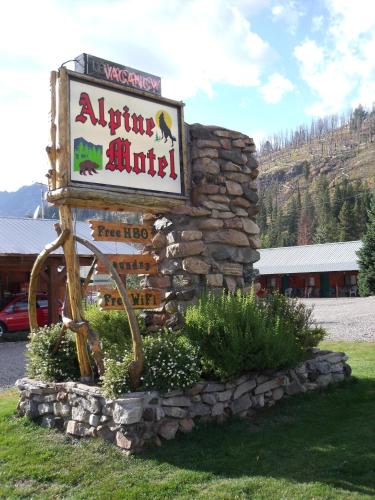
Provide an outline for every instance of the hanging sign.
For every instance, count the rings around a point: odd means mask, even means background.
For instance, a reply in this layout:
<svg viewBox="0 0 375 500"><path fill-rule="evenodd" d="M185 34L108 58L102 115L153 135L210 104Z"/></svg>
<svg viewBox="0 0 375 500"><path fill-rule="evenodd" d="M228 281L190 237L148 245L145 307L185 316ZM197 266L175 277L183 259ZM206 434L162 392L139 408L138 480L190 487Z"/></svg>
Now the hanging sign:
<svg viewBox="0 0 375 500"><path fill-rule="evenodd" d="M106 255L114 267L120 275L137 274L151 275L157 273L157 264L151 255L131 254L133 255L122 255L115 254L111 255ZM96 272L100 274L107 274L107 271L104 265L99 261L96 265Z"/></svg>
<svg viewBox="0 0 375 500"><path fill-rule="evenodd" d="M84 53L75 58L75 71L81 73L123 85L132 88L158 95L161 96L161 78L157 76L126 66L111 62L107 60Z"/></svg>
<svg viewBox="0 0 375 500"><path fill-rule="evenodd" d="M147 244L151 242L152 236L152 225L140 224L135 225L118 222L111 222L94 220L90 220L89 222L92 233L92 237L94 241L108 241L132 243L138 243Z"/></svg>
<svg viewBox="0 0 375 500"><path fill-rule="evenodd" d="M182 103L124 88L112 83L99 80L60 68L59 73L59 103L58 132L60 147L57 157L56 188L48 193L47 200L53 203L87 208L161 213L183 203L186 198L187 174L184 168L185 147Z"/></svg>
<svg viewBox="0 0 375 500"><path fill-rule="evenodd" d="M144 289L128 289L127 294L134 309L153 309L161 306L161 291L157 289L146 288ZM108 290L107 288L99 289L99 307L103 310L123 310L124 308L122 300L117 289Z"/></svg>

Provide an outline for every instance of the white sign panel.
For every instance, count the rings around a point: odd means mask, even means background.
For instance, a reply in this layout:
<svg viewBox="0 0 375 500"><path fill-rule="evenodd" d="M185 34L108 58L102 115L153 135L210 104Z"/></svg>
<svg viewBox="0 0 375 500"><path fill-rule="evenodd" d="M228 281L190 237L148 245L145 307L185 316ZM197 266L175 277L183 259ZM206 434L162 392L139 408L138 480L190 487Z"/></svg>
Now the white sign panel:
<svg viewBox="0 0 375 500"><path fill-rule="evenodd" d="M183 194L181 139L179 108L153 98L149 98L72 79L69 86L70 98L69 110L70 116L70 146L71 156L70 179L71 183L87 184L93 187L100 185L112 188L125 188L166 193L177 195Z"/></svg>

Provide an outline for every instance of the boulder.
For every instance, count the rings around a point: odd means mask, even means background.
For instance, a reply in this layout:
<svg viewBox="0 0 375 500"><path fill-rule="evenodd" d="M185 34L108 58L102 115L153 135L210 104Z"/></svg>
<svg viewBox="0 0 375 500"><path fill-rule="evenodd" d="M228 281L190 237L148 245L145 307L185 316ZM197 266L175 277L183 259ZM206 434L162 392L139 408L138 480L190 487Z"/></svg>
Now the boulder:
<svg viewBox="0 0 375 500"><path fill-rule="evenodd" d="M186 257L182 262L182 266L184 270L190 273L197 274L208 274L208 273L210 269L210 264L209 264L202 259L198 257Z"/></svg>
<svg viewBox="0 0 375 500"><path fill-rule="evenodd" d="M247 236L243 233L239 231L232 229L223 229L216 231L210 231L206 232L204 236L204 240L208 243L222 243L227 244L233 246L249 246L249 242Z"/></svg>
<svg viewBox="0 0 375 500"><path fill-rule="evenodd" d="M167 258L174 257L184 257L201 254L204 250L204 245L203 241L197 240L199 241L184 242L172 244L167 247Z"/></svg>
<svg viewBox="0 0 375 500"><path fill-rule="evenodd" d="M233 181L227 180L225 184L226 184L227 191L229 195L237 196L241 196L243 194L243 190L241 184L238 183Z"/></svg>
<svg viewBox="0 0 375 500"><path fill-rule="evenodd" d="M121 399L115 401L113 413L113 419L116 424L130 424L137 423L141 420L143 411L143 400L140 398L131 398L127 399Z"/></svg>
<svg viewBox="0 0 375 500"><path fill-rule="evenodd" d="M178 420L166 420L161 423L161 424L158 430L158 434L163 438L167 440L175 439L174 438L175 436L179 427L179 423Z"/></svg>

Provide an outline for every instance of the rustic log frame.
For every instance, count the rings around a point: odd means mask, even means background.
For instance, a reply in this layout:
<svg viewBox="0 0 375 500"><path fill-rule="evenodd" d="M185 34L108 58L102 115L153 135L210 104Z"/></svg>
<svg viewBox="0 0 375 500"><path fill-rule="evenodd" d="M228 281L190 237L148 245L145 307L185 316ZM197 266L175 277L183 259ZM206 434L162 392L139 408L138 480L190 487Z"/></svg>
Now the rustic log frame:
<svg viewBox="0 0 375 500"><path fill-rule="evenodd" d="M138 388L140 384L140 378L144 364L144 357L142 343L142 339L135 314L129 299L127 295L125 286L120 276L107 257L92 243L82 238L75 235L74 240L86 247L93 252L97 259L103 263L107 271L111 276L115 283L123 302L124 308L128 316L133 345L133 360L129 366L129 373L132 385L134 389Z"/></svg>
<svg viewBox="0 0 375 500"><path fill-rule="evenodd" d="M133 387L138 388L140 384L140 377L143 369L144 359L141 334L132 306L126 293L126 289L119 275L109 260L96 246L84 239L70 233L69 228L61 229L60 225L56 223L55 227L59 235L55 241L47 245L35 261L30 277L29 300L29 317L31 333L38 328L36 309L37 280L48 255L62 245L65 253L65 247L70 235L73 243L78 242L93 252L95 258L88 275L92 274L97 259L102 261L107 271L115 282L117 288L123 302L124 308L128 316L132 337L134 358L129 367L129 373ZM73 298L69 286L69 276L62 320L63 325L60 336L53 349L53 353L56 353L66 330L70 329L76 333L77 353L82 378L91 376L91 365L85 373L82 369L79 353L87 352L86 343L86 338L90 345L94 359L100 375L104 373L103 357L98 336L90 327L88 322L82 319L82 314L80 308L82 293L89 281L80 288L78 296L73 288ZM74 269L70 269L70 273L79 285L79 281L74 276ZM66 316L68 308L70 308L73 319ZM70 267L67 262L68 273ZM73 299L75 303L71 304Z"/></svg>
<svg viewBox="0 0 375 500"><path fill-rule="evenodd" d="M69 230L63 230L59 235L53 242L47 245L39 255L35 261L30 275L29 289L28 308L30 329L31 333L38 328L37 316L36 311L36 298L38 282L38 278L44 264L49 254L51 253L59 247L63 245L69 234Z"/></svg>
<svg viewBox="0 0 375 500"><path fill-rule="evenodd" d="M94 208L115 211L140 211L156 213L169 212L176 206L185 204L189 196L190 184L190 179L187 166L186 144L183 109L184 104L170 99L152 96L146 92L139 91L135 89L126 89L126 92L138 97L142 97L159 101L168 105L179 107L179 123L181 131L181 161L183 169L181 173L183 182L183 194L179 195L171 193L155 193L147 191L111 186L97 186L93 188L86 184L80 185L75 182L74 186L70 185L70 158L69 125L68 121L69 113L68 95L69 91L69 77L73 77L86 82L103 86L103 80L80 74L76 74L61 66L58 73L58 125L59 145L58 149L51 147L46 150L50 158L52 170L56 169L56 182L47 194L48 201L59 207L68 206L83 208ZM111 82L105 82L105 88L124 91L124 86ZM51 139L53 136L53 128L51 124ZM53 114L51 111L51 123Z"/></svg>

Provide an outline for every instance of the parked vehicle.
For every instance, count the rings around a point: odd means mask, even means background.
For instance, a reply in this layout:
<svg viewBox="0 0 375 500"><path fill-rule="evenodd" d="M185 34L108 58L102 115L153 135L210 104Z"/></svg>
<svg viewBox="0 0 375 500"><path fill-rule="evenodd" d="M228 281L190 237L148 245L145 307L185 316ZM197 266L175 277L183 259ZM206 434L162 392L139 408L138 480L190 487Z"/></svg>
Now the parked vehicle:
<svg viewBox="0 0 375 500"><path fill-rule="evenodd" d="M16 332L29 330L28 302L28 298L26 294L18 294L11 297L4 303L0 305L0 339L6 332ZM48 301L46 295L38 294L37 297L37 320L40 327L48 324Z"/></svg>

